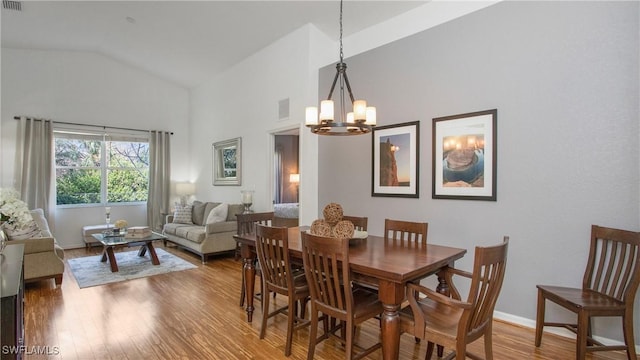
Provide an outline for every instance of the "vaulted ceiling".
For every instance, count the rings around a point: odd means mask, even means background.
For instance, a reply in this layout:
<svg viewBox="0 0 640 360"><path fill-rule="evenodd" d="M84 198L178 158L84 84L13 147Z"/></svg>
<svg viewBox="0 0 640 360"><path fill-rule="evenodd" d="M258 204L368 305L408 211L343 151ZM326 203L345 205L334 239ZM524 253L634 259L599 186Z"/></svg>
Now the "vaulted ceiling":
<svg viewBox="0 0 640 360"><path fill-rule="evenodd" d="M339 35L339 2L335 1L303 1L21 1L21 11L2 9L1 38L3 48L16 48L97 52L188 88L196 86L303 25L311 23L337 42ZM344 1L344 37L422 5L428 1Z"/></svg>

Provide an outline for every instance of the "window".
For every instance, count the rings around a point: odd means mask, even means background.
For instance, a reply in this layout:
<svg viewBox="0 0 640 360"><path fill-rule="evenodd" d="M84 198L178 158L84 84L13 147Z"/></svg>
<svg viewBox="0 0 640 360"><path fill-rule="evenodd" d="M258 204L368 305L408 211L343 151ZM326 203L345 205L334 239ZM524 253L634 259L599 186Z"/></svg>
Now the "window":
<svg viewBox="0 0 640 360"><path fill-rule="evenodd" d="M56 201L57 205L125 203L146 202L148 193L149 157L148 140L125 135L96 134L62 131L55 131Z"/></svg>

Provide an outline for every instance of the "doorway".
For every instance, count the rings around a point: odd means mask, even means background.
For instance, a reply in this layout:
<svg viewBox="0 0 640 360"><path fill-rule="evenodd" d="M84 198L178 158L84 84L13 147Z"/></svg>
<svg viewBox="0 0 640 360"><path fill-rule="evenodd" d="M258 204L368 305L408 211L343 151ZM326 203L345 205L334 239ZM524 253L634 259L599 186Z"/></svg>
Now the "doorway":
<svg viewBox="0 0 640 360"><path fill-rule="evenodd" d="M299 127L284 130L273 133L273 143L272 198L273 204L290 203L298 203L299 199Z"/></svg>

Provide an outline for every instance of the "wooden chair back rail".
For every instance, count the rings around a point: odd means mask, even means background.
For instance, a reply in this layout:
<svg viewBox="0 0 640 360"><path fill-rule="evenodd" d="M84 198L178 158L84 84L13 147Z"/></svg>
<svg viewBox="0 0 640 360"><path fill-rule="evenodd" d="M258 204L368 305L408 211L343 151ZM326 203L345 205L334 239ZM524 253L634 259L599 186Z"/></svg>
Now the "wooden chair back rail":
<svg viewBox="0 0 640 360"><path fill-rule="evenodd" d="M259 224L269 226L271 226L272 222L274 218L274 212L263 212L259 213L254 213L240 214L236 215L237 219L237 234L240 235L254 233L255 231L255 224Z"/></svg>
<svg viewBox="0 0 640 360"><path fill-rule="evenodd" d="M364 217L350 216L345 215L342 219L347 220L353 223L354 225L355 230L363 231L367 231L368 223L368 217Z"/></svg>
<svg viewBox="0 0 640 360"><path fill-rule="evenodd" d="M428 244L427 243L428 222L413 222L397 220L385 219L385 225L384 236L386 240L408 244L413 243L424 245Z"/></svg>
<svg viewBox="0 0 640 360"><path fill-rule="evenodd" d="M477 328L482 328L492 321L492 317L496 302L502 286L506 265L506 260L502 261L503 254L496 253L492 254L483 253L483 256L490 259L478 259L483 265L473 271L479 271L478 284L476 287L472 287L468 302L472 302L477 308L469 324L468 329L470 332ZM497 249L486 248L486 252L490 252ZM508 243L508 236L504 241Z"/></svg>
<svg viewBox="0 0 640 360"><path fill-rule="evenodd" d="M640 247L637 240L637 233L623 230L614 231L608 228L596 227L592 232L589 259L583 282L583 288L598 292L623 301L629 297L634 297L640 281L640 272L638 268L639 264L637 260L640 256Z"/></svg>
<svg viewBox="0 0 640 360"><path fill-rule="evenodd" d="M260 251L259 256L263 278L265 281L286 291L289 287L289 277L291 273L288 269L288 257L284 255L288 252L288 247L284 242L276 238L272 238L273 234L267 234L271 231L264 231L263 234L264 238L257 237L261 240L256 250Z"/></svg>

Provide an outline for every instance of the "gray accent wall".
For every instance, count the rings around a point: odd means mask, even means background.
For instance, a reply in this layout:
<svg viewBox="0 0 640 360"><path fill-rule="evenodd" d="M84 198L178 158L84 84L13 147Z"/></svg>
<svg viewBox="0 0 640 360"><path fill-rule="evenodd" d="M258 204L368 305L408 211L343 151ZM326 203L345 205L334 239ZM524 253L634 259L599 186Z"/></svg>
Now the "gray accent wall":
<svg viewBox="0 0 640 360"><path fill-rule="evenodd" d="M536 309L536 283L580 286L587 256L591 224L634 230L640 230L639 31L639 2L503 2L439 26L347 59L347 70L356 98L364 98L378 109L378 126L420 120L419 177L419 199L371 197L371 136L347 137L319 137L319 212L329 202L340 202L348 215L369 216L369 233L382 234L385 217L429 222L429 242L469 249L467 256L456 264L460 268L471 270L474 247L500 243L504 234L511 237L506 278L496 310L507 316L532 325ZM432 118L490 109L498 109L497 136L497 202L431 199ZM622 341L620 321L603 320L595 322L595 335ZM322 68L319 74L319 96L326 96L335 72L335 65ZM559 308L548 305L546 313L559 319L571 318ZM636 344L640 343L639 302L637 298L635 316Z"/></svg>

